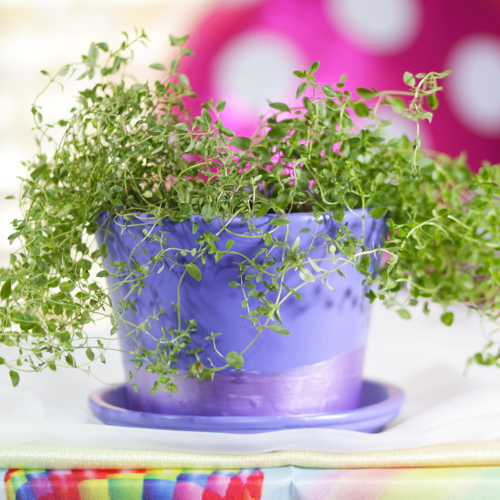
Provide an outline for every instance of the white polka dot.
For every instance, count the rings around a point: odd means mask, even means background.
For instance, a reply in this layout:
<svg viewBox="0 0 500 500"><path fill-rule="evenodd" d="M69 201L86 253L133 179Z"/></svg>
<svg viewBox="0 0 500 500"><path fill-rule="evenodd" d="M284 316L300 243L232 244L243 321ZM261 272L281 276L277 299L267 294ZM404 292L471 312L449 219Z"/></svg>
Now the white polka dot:
<svg viewBox="0 0 500 500"><path fill-rule="evenodd" d="M416 136L417 129L416 124L414 121L407 118L397 118L392 121L391 124L384 128L389 139L402 137L402 135L406 135L409 140L413 142ZM433 143L428 128L428 121L420 121L419 131L419 135L421 139L423 149L433 149Z"/></svg>
<svg viewBox="0 0 500 500"><path fill-rule="evenodd" d="M471 130L479 134L489 136L500 136L500 39L496 37L487 35L476 35L464 39L457 44L450 54L446 67L452 69L452 74L444 81L444 85L448 84L445 94L450 101L452 110L463 124Z"/></svg>
<svg viewBox="0 0 500 500"><path fill-rule="evenodd" d="M379 118L391 123L383 128L385 134L388 139L399 138L405 134L409 140L413 142L416 136L417 130L416 122L408 118L399 116L388 106L383 106L378 110ZM422 148L428 150L433 148L433 140L429 129L432 128L426 120L419 121L419 133L422 143ZM372 120L365 118L360 118L354 115L353 122L358 128L367 127L373 124Z"/></svg>
<svg viewBox="0 0 500 500"><path fill-rule="evenodd" d="M328 0L327 6L331 18L336 28L343 32L347 37L367 50L379 54L394 54L403 51L415 40L421 25L421 7L417 0Z"/></svg>
<svg viewBox="0 0 500 500"><path fill-rule="evenodd" d="M265 100L276 101L290 98L294 93L299 81L293 74L294 70L300 69L304 66L299 48L295 47L290 41L273 33L260 31L245 33L230 41L228 45L224 47L218 55L213 68L212 78L218 94L227 99L229 108L230 101L240 101L239 105L251 110L260 112L268 107Z"/></svg>

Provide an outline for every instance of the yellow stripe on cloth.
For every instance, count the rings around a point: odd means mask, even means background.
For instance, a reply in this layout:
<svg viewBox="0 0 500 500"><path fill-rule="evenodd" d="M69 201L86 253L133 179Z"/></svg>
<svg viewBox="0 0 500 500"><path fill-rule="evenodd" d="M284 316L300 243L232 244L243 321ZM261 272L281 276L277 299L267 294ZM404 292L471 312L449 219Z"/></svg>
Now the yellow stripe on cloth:
<svg viewBox="0 0 500 500"><path fill-rule="evenodd" d="M0 468L61 469L113 469L162 468L217 469L264 468L281 467L290 465L307 468L342 469L385 468L402 468L468 466L500 466L500 441L465 444L433 446L403 450L394 450L358 453L326 453L295 451L285 451L260 454L233 455L229 454L205 454L158 451L54 447L25 445L13 446L0 446Z"/></svg>

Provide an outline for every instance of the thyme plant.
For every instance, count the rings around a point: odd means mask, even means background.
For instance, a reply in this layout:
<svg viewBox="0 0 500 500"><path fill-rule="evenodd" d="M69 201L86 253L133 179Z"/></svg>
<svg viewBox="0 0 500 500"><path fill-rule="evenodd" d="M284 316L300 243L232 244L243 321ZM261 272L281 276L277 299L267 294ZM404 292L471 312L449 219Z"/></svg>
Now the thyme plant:
<svg viewBox="0 0 500 500"><path fill-rule="evenodd" d="M419 305L428 313L431 302L442 306L442 323L451 325L454 317L448 306L459 302L494 320L498 316L500 271L499 255L500 173L497 165L486 165L475 175L468 169L465 159L422 150L419 134L412 143L407 137L389 138L385 128L390 124L378 114L383 105L416 122L431 120L442 78L449 73L404 74L406 90L392 91L358 88L355 96L345 89L345 76L335 85L321 85L314 79L320 62L313 63L306 71L297 71L299 105L272 102L252 137L238 137L220 121L225 101L204 103L200 115L190 113L190 98L194 96L187 77L178 71L180 58L193 55L183 38L170 37L179 54L166 70L159 62L151 65L161 76L155 83L137 81L125 73L136 46L147 42L145 32L137 32L112 51L106 43L94 43L78 63L65 65L54 75L47 74L48 88L70 79L95 81L79 93L69 118L45 124L38 98L32 106L39 151L28 163L20 199L24 217L13 221L14 232L8 238L20 248L11 254L9 267L0 270L0 342L11 348L12 358L0 358L17 386L20 371L55 370L62 365L87 369L76 362L75 351L84 350L89 361L105 361L106 345L86 333L89 323L108 317L115 335L127 309L134 307L133 293L140 293L152 273L168 272L175 267L182 271L179 286L189 277L203 281L204 266L232 258L234 240L245 236L262 240L262 249L255 258L244 258L239 265L239 279L227 284L242 291L242 314L255 330L255 343L261 335L289 334L281 321L280 308L285 300L301 300L301 288L319 280L334 291L328 276L341 275L343 266L353 265L364 275L370 301L380 300L408 320L411 308ZM225 353L207 367L191 344L197 328L195 317L182 323L182 302L158 310L142 324L124 326L132 337L166 315L174 318L176 326L166 330L155 351L135 350L136 366L158 374L153 390L176 390L175 379L183 375L209 379L222 368L244 369L245 351ZM97 231L106 231L112 220L121 221L121 232L127 231L127 225L143 225L135 246L146 258L146 263L135 254L104 269L103 260L109 252L106 243L95 245ZM311 212L318 218L331 217L340 225L336 235L313 234L308 248L289 237L287 214L293 212ZM387 236L380 248L369 248L344 225L344 214L357 208L361 217L386 218ZM197 238L195 248L172 248L166 233L155 231L165 218L189 224ZM233 234L223 249L219 243L221 234L231 231L230 222L239 217L249 226L245 234ZM474 359L482 364L499 364L492 340ZM202 233L192 215L200 213L204 221L220 220L220 230ZM175 363L183 350L195 356L188 373L180 373ZM128 296L113 305L109 294L125 283L131 288ZM256 228L255 219L266 214L274 214L268 233ZM322 248L334 266L324 270L324 258L312 258ZM292 288L286 277L299 271L302 283ZM383 257L377 273L373 272L374 257ZM278 227L285 226L286 237L276 237ZM221 331L210 333L214 346ZM403 296L397 294L404 286L409 293ZM112 278L107 287L101 278ZM159 250L151 253L152 241Z"/></svg>

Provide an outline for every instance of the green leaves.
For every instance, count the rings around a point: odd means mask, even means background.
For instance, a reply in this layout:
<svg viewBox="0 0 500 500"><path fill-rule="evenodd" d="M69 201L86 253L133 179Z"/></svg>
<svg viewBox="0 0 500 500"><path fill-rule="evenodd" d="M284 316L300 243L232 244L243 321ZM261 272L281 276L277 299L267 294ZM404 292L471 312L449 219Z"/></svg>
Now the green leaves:
<svg viewBox="0 0 500 500"><path fill-rule="evenodd" d="M246 151L250 149L252 143L250 139L246 137L236 137L232 138L229 144L237 149L241 150Z"/></svg>
<svg viewBox="0 0 500 500"><path fill-rule="evenodd" d="M296 93L296 99L297 99L302 96L307 88L308 85L307 82L302 82L298 87Z"/></svg>
<svg viewBox="0 0 500 500"><path fill-rule="evenodd" d="M408 310L404 309L398 309L396 311L401 318L405 320L407 320L411 319L411 316Z"/></svg>
<svg viewBox="0 0 500 500"><path fill-rule="evenodd" d="M214 204L208 203L202 207L201 214L203 218L206 222L211 222L213 219L215 215L215 209L213 205Z"/></svg>
<svg viewBox="0 0 500 500"><path fill-rule="evenodd" d="M415 78L412 73L408 72L405 72L403 76L403 80L405 84L411 87L414 87L416 84Z"/></svg>
<svg viewBox="0 0 500 500"><path fill-rule="evenodd" d="M357 90L356 91L360 97L367 100L373 98L375 94L371 91L367 89L360 87L355 89Z"/></svg>
<svg viewBox="0 0 500 500"><path fill-rule="evenodd" d="M311 76L312 75L317 72L320 66L320 62L318 60L317 62L313 62L310 66L308 70L308 72Z"/></svg>
<svg viewBox="0 0 500 500"><path fill-rule="evenodd" d="M378 207L370 211L370 214L373 219L380 219L384 217L387 213L388 211L387 207Z"/></svg>
<svg viewBox="0 0 500 500"><path fill-rule="evenodd" d="M15 371L11 370L10 369L9 373L13 387L15 387L19 384L20 378L19 373Z"/></svg>
<svg viewBox="0 0 500 500"><path fill-rule="evenodd" d="M71 282L67 281L65 282L64 282L59 285L59 289L63 292L69 292L74 289L74 285Z"/></svg>
<svg viewBox="0 0 500 500"><path fill-rule="evenodd" d="M104 42L100 42L95 45L103 51L106 52L110 51L109 50L108 44Z"/></svg>
<svg viewBox="0 0 500 500"><path fill-rule="evenodd" d="M271 225L276 226L280 226L289 225L290 223L290 221L284 218L274 218L268 223Z"/></svg>
<svg viewBox="0 0 500 500"><path fill-rule="evenodd" d="M428 105L431 110L434 110L438 108L438 102L437 98L435 94L430 94L432 95L427 96L426 100Z"/></svg>
<svg viewBox="0 0 500 500"><path fill-rule="evenodd" d="M282 112L290 112L290 108L286 104L279 102L273 102L275 103L270 103L269 106L274 109L278 110Z"/></svg>
<svg viewBox="0 0 500 500"><path fill-rule="evenodd" d="M368 117L370 113L369 109L364 103L360 102L356 102L354 106L355 113L360 117Z"/></svg>
<svg viewBox="0 0 500 500"><path fill-rule="evenodd" d="M12 289L11 290L12 281L9 277L2 286L1 290L0 291L0 297L3 301L10 297Z"/></svg>
<svg viewBox="0 0 500 500"><path fill-rule="evenodd" d="M312 272L308 269L304 267L302 267L299 271L299 276L302 281L307 282L314 282L315 278Z"/></svg>
<svg viewBox="0 0 500 500"><path fill-rule="evenodd" d="M282 335L288 335L291 333L281 325L276 323L274 324L268 325L267 328L273 331Z"/></svg>
<svg viewBox="0 0 500 500"><path fill-rule="evenodd" d="M189 275L193 277L195 280L200 281L202 276L201 272L199 268L196 264L192 263L190 263L186 265L186 269Z"/></svg>
<svg viewBox="0 0 500 500"><path fill-rule="evenodd" d="M238 352L232 351L227 354L226 359L227 364L231 366L236 368L240 368L244 366L244 360L242 356Z"/></svg>
<svg viewBox="0 0 500 500"><path fill-rule="evenodd" d="M274 140L279 141L289 135L290 129L290 125L288 122L282 121L272 127L267 134L270 139Z"/></svg>
<svg viewBox="0 0 500 500"><path fill-rule="evenodd" d="M209 381L225 362L239 370L247 345L226 355L217 333L207 336L214 364L206 368L195 318L186 318L184 285L193 285L222 269L227 279L226 293L242 304L241 323L258 333L289 335L280 318L283 310L306 295L312 286L325 287L336 303L336 283L355 269L362 274L369 301L379 298L406 320L418 300L442 304L444 312L453 302L462 302L495 319L498 314L500 226L500 167L490 165L474 176L463 159L422 152L419 136L414 143L405 136L387 139L388 114L377 114L381 106L390 106L397 114L415 121L432 118L443 73L405 74L403 79L413 90L393 92L360 87L351 95L344 78L322 86L314 79L321 65L314 61L306 71L298 71L297 102L271 102L251 138L238 136L223 123L226 101L209 99L195 116L190 109L194 94L187 76L178 72L183 55L192 55L184 37L169 37L177 55L169 64L153 63L150 68L167 73L154 82L126 77L136 45L147 41L139 31L114 49L103 42L92 44L80 63L63 65L49 86L70 79L100 77L78 92L73 110L59 120L42 125L42 110L37 101L32 105L39 153L26 164L27 172L21 199L23 216L14 221L10 240L19 243L11 255L9 269L0 270L0 292L4 330L0 342L15 349L21 369L54 369L62 365L76 366L76 348L85 353L88 361L105 361L106 347L87 335L88 324L104 314L112 323L111 331L160 336L148 349L131 352L137 368L155 375L153 391L176 391L175 379L179 374L178 359L187 353L196 360L189 375ZM155 304L138 324L119 324L138 310L138 298L156 275L165 272L180 279L170 304ZM409 288L408 308L393 297L404 287ZM65 134L62 142L48 140L52 127ZM298 238L295 221L309 220ZM388 259L378 247L377 233L382 237ZM115 256L123 238L126 255ZM446 311L441 318L446 325L452 317ZM381 263L378 275L371 264ZM208 297L215 307L218 297ZM231 335L222 324L222 335Z"/></svg>
<svg viewBox="0 0 500 500"><path fill-rule="evenodd" d="M442 314L440 319L443 324L447 326L451 326L454 320L454 314L451 312L446 312Z"/></svg>

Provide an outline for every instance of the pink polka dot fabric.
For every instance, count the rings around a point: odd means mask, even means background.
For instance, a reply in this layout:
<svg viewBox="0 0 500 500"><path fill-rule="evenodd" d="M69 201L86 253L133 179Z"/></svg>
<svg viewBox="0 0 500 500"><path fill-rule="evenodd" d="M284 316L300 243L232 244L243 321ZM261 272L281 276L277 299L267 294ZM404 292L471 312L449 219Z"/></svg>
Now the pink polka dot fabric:
<svg viewBox="0 0 500 500"><path fill-rule="evenodd" d="M424 125L422 135L424 148L439 150L455 156L465 151L474 170L479 168L483 159L496 164L500 159L500 0L307 0L235 0L223 3L212 11L192 33L190 45L197 57L185 62L183 69L188 75L198 96L194 104L195 108L210 98L227 100L228 105L222 116L226 124L240 134L252 134L259 116L266 108L266 101L292 101L298 81L292 74L293 70L307 68L311 62L319 60L322 64L316 76L322 84L338 82L342 73L348 74L347 88L372 87L379 89L404 89L402 75L406 70L414 73L452 69L453 73L444 82L445 91L431 125ZM389 133L415 135L415 126L407 120L396 120Z"/></svg>

